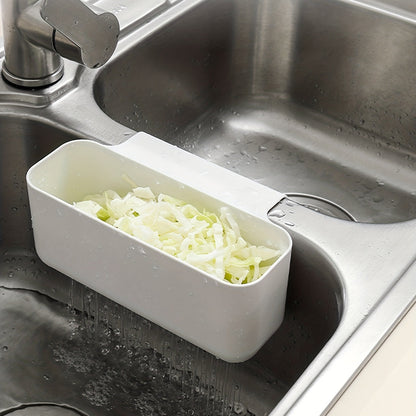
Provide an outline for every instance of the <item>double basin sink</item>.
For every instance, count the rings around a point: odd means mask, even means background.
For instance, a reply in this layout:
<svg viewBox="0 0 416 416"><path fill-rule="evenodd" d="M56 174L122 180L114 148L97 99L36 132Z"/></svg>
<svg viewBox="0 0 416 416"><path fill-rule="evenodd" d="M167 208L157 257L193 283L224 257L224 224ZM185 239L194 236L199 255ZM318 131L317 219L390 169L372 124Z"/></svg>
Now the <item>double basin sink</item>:
<svg viewBox="0 0 416 416"><path fill-rule="evenodd" d="M324 415L416 300L416 152L415 75L416 14L368 3L344 0L185 0L162 3L137 20L128 5L116 10L121 22L121 40L113 58L100 70L88 70L67 61L65 75L57 84L42 90L20 90L0 80L0 244L0 385L0 414L36 414L47 409L52 414L120 415L137 414L156 415L171 414ZM143 131L288 195L268 212L269 220L287 229L294 241L284 323L254 358L244 363L231 365L216 359L43 264L34 249L25 178L27 168L66 141L85 137L107 144L120 144L138 131Z"/></svg>

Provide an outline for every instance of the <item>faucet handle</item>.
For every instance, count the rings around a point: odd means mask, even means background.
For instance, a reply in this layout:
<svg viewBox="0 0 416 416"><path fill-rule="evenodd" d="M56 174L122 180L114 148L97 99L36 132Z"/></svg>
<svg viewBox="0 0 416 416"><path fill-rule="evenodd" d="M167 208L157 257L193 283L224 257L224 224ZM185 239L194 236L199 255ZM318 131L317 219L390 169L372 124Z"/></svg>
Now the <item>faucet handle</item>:
<svg viewBox="0 0 416 416"><path fill-rule="evenodd" d="M44 20L56 30L54 38L54 45L56 50L60 55L76 61L90 68L96 68L103 65L110 58L116 47L120 30L117 18L110 12L102 11L97 8L92 9L80 0L43 0L41 6L41 15Z"/></svg>

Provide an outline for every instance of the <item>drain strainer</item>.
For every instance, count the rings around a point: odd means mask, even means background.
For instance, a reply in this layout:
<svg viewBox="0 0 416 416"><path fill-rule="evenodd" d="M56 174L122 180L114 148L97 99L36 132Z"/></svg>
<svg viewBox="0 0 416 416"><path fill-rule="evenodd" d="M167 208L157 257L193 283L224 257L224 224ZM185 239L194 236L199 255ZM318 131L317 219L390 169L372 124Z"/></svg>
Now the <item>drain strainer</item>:
<svg viewBox="0 0 416 416"><path fill-rule="evenodd" d="M4 411L6 412L1 412L0 415L17 416L86 416L85 414L77 410L65 405L49 404L36 404L27 404Z"/></svg>
<svg viewBox="0 0 416 416"><path fill-rule="evenodd" d="M291 200L314 211L318 212L322 214L341 219L351 221L357 222L354 216L345 209L339 205L325 198L318 196L309 194L301 193L287 193L286 196Z"/></svg>

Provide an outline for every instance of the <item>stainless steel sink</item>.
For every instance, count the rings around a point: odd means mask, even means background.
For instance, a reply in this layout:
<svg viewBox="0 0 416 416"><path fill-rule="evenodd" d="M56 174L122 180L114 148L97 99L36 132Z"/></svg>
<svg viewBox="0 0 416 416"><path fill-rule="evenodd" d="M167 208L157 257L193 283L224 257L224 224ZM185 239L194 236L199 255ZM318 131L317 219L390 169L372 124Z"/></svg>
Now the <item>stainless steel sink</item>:
<svg viewBox="0 0 416 416"><path fill-rule="evenodd" d="M26 189L25 176L30 166L64 142L76 138L76 133L42 120L7 115L0 117L0 143L2 188L0 233L1 241L0 285L3 298L0 308L2 331L0 370L3 387L0 394L1 410L19 403L63 403L88 414L130 414L137 410L135 399L139 400L143 392L134 382L139 375L146 380L139 368L128 370L134 358L138 363L147 353L159 364L155 372L159 378L172 377L172 368L179 373L184 373L183 364L175 365L166 348L177 351L178 338L139 318L46 266L39 259L34 251ZM293 258L285 321L281 327L254 359L241 365L217 364L218 369L228 369L227 385L238 388L238 396L249 409L262 413L269 412L300 375L333 334L340 320L343 306L341 285L337 272L328 260L311 244L303 242L296 248ZM101 374L103 356L107 361L105 369L114 374L107 383L116 392L111 395L103 393L98 386L91 387L92 379L86 377L84 369L79 370L77 366L93 366L94 371ZM179 349L176 354L191 354L197 362L192 369L202 377L209 377L198 367L212 365L212 357L194 347L188 345ZM168 400L179 400L184 386L174 384ZM142 343L146 336L134 334L138 327L146 327L151 335L145 348ZM221 406L234 405L235 397L228 394L222 398ZM147 383L144 388L151 391L153 401L159 392ZM194 397L193 405L198 406L207 397L201 393L201 398ZM161 354L171 368L161 365L157 354ZM125 400L127 387L130 400L120 407L119 402ZM121 339L116 335L122 325L125 334ZM211 383L215 386L223 381L213 376ZM212 414L220 414L224 410L213 407ZM124 385L119 391L110 381ZM154 337L164 339L163 343L154 343ZM167 409L174 413L179 410L172 406ZM66 305L74 307L76 312L71 311ZM35 383L40 383L34 388L28 387ZM117 314L125 317L118 321Z"/></svg>
<svg viewBox="0 0 416 416"><path fill-rule="evenodd" d="M165 27L122 54L102 71L95 84L94 93L101 108L113 119L135 130L143 130L276 189L289 193L314 195L339 204L361 222L382 223L408 220L416 217L415 147L416 129L412 107L416 84L413 54L403 52L405 47L414 48L415 34L410 23L342 2L327 0L303 1L212 1L203 2ZM379 31L388 31L390 48L387 52Z"/></svg>
<svg viewBox="0 0 416 416"><path fill-rule="evenodd" d="M416 82L415 67L416 20L379 4L344 0L188 0L159 2L135 20L136 6L134 0L118 11L122 36L114 57L98 72L67 62L63 80L43 90L19 90L0 80L0 247L0 414L23 414L47 411L51 414L114 415L324 415L411 306L416 299L416 131L414 105ZM226 364L41 263L34 250L25 180L27 168L65 141L84 137L114 145L142 130L209 160L287 194L287 198L269 211L269 220L286 228L295 240L284 323L253 359L241 364ZM94 3L111 8L110 2L103 0ZM387 41L380 33L389 33Z"/></svg>

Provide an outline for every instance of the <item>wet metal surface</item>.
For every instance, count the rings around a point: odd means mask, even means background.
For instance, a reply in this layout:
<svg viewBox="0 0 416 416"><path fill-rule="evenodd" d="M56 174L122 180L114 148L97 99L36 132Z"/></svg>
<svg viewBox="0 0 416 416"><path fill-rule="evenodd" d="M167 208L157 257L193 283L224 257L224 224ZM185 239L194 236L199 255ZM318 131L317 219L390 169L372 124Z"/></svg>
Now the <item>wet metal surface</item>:
<svg viewBox="0 0 416 416"><path fill-rule="evenodd" d="M34 251L25 179L27 169L38 160L64 142L78 137L75 132L30 118L3 117L0 126L0 148L4 197L0 201L2 216L0 220L1 251L0 260L0 281L2 301L0 305L2 353L0 363L1 384L7 387L0 390L0 409L5 411L21 404L40 403L66 404L90 415L118 414L177 414L232 415L235 410L257 415L268 415L333 334L341 317L342 295L336 272L313 246L299 245L293 256L285 319L281 327L253 359L240 365L229 365L140 318L43 264ZM311 290L320 294L311 297ZM307 274L309 283L302 282Z"/></svg>
<svg viewBox="0 0 416 416"><path fill-rule="evenodd" d="M90 415L151 415L190 415L193 410L207 414L231 414L223 400L228 394L221 390L220 378L214 371L230 371L224 363L224 369L211 367L212 374L206 374L216 383L207 386L192 379L180 357L174 357L167 351L162 354L154 350L148 340L142 345L136 336L133 344L126 346L125 334L106 325L90 327L94 322L83 317L66 306L36 292L24 290L13 290L2 288L0 292L2 299L0 308L2 343L0 354L0 369L2 389L0 399L3 408L12 407L19 403L63 403ZM229 404L234 406L235 395L239 395L239 386L231 392L233 401ZM222 373L221 382L225 379Z"/></svg>
<svg viewBox="0 0 416 416"><path fill-rule="evenodd" d="M128 13L138 9L134 0L131 7L114 10L120 17L122 36L114 57L98 73L66 61L64 79L45 90L19 90L0 80L0 413L20 416L39 413L61 416L82 415L231 415L316 416L325 414L415 300L416 220L415 71L416 20L380 9L356 1L320 0L183 0L140 11L139 23ZM109 144L121 143L140 129L279 191L304 196L298 202L286 199L268 211L270 221L287 228L294 240L285 318L281 327L253 359L238 365L228 365L49 268L39 260L34 249L25 179L27 169L62 143L83 137ZM398 4L410 6L407 0L396 0Z"/></svg>
<svg viewBox="0 0 416 416"><path fill-rule="evenodd" d="M416 160L413 96L415 91L414 56L406 51L415 49L415 24L343 2L316 0L240 2L211 0L198 2L198 6L121 55L100 72L94 87L94 93L100 107L117 122L136 130L143 130L243 175L283 192L312 194L332 201L350 212L360 223L392 223L416 218L416 193L414 175ZM377 33L391 33L391 43L386 47Z"/></svg>
<svg viewBox="0 0 416 416"><path fill-rule="evenodd" d="M173 415L189 415L194 414L219 415L238 414L235 410L244 407L249 414L251 396L255 390L264 401L256 405L261 414L270 411L277 396L282 396L287 388L280 384L279 380L264 368L262 372L250 365L231 365L216 359L193 346L123 309L81 286L72 284L70 295L85 305L85 310L81 312L32 290L0 288L1 333L0 368L2 390L0 396L1 410L13 409L21 403L48 403L63 404L83 414L96 415ZM51 414L60 415L61 409L51 407Z"/></svg>

